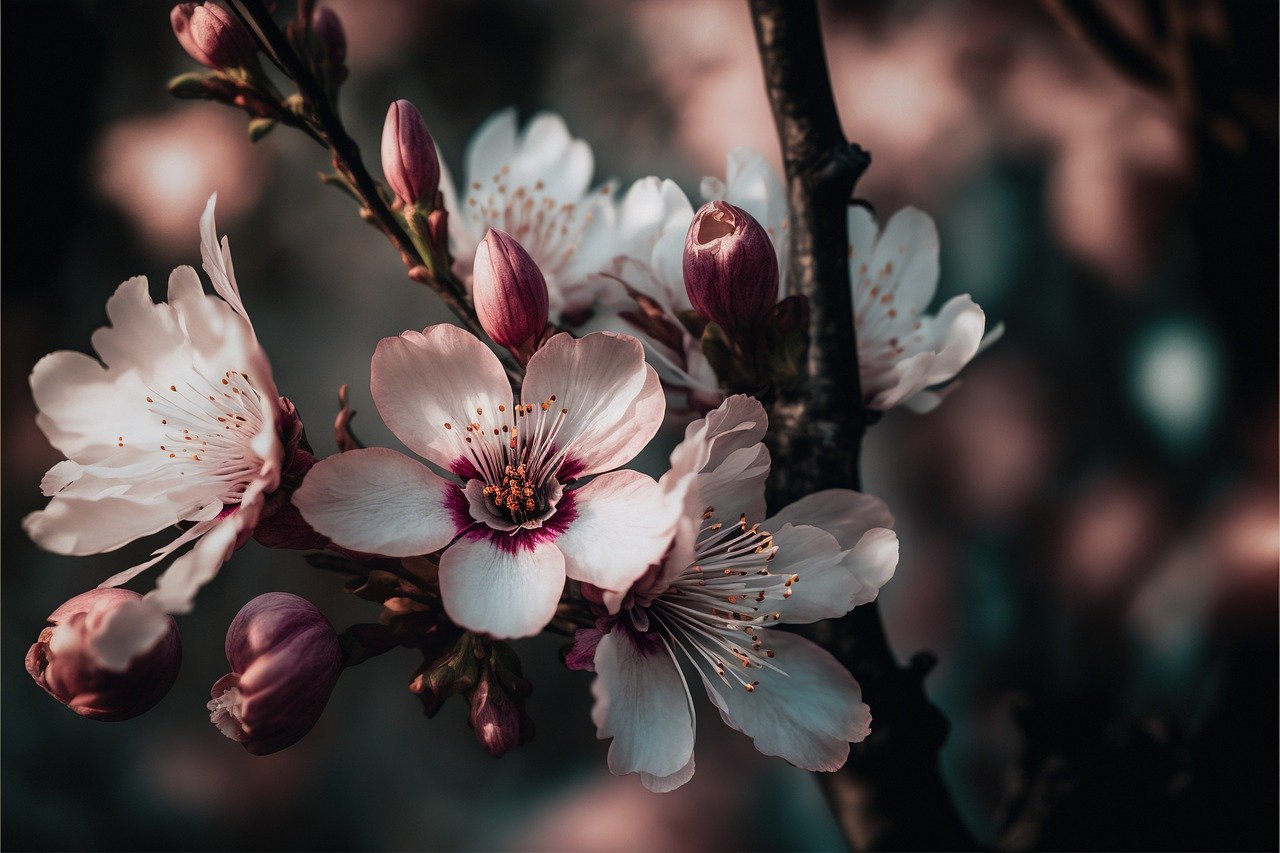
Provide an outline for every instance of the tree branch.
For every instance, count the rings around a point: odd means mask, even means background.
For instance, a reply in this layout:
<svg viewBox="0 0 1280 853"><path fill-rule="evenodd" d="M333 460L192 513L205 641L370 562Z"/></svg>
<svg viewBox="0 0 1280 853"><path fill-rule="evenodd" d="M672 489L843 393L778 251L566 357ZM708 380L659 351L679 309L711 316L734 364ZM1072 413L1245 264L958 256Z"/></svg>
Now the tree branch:
<svg viewBox="0 0 1280 853"><path fill-rule="evenodd" d="M412 279L425 283L433 289L469 330L483 339L488 339L467 299L462 283L449 274L447 278L424 275L427 265L391 210L383 200L377 184L363 163L358 146L348 133L332 105L321 83L298 55L262 0L239 0L253 26L251 30L267 54L296 85L306 107L314 119L316 133L331 152L334 167L347 181L363 206L362 214L384 234L398 251Z"/></svg>
<svg viewBox="0 0 1280 853"><path fill-rule="evenodd" d="M780 397L772 406L769 437L774 462L769 501L774 508L821 489L860 487L859 450L869 416L862 403L848 262L847 209L856 182L871 161L866 152L846 140L835 107L815 0L749 0L769 98L781 144L788 188L791 236L789 288L809 298L811 322L807 381L796 391ZM938 754L948 728L945 719L923 694L923 679L934 663L931 655L917 655L909 667L899 667L888 644L875 603L857 607L844 618L814 625L808 634L833 653L858 680L875 717L870 738L854 746L844 769L818 778L849 844L856 849L972 849L976 845L953 805L940 776Z"/></svg>

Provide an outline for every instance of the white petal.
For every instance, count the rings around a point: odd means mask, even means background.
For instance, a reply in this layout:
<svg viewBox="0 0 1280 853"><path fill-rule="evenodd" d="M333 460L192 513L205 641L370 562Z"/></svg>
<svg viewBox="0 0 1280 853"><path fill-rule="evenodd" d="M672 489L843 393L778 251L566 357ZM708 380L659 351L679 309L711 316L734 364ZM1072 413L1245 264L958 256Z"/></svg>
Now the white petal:
<svg viewBox="0 0 1280 853"><path fill-rule="evenodd" d="M608 759L610 770L617 775L632 773L646 774L655 786L651 790L669 790L691 777L694 740L694 712L685 680L665 641L642 653L627 636L615 630L601 639L595 655L596 679L591 687L595 702L592 712L598 739L613 738ZM660 784L664 778L673 783L668 786Z"/></svg>
<svg viewBox="0 0 1280 853"><path fill-rule="evenodd" d="M573 492L576 515L566 531L556 538L555 544L563 552L567 576L609 590L624 592L653 564L659 561L668 547L679 507L664 499L664 493L653 479L637 471L623 470L602 475Z"/></svg>
<svg viewBox="0 0 1280 853"><path fill-rule="evenodd" d="M760 682L751 693L731 679L732 688L699 666L709 694L727 724L751 737L762 754L778 756L801 768L813 771L833 771L840 768L848 757L849 743L862 741L870 731L870 710L862 703L860 689L848 671L826 651L803 637L773 630L762 632L765 645L776 653L773 661L786 675L767 669L745 671L741 674Z"/></svg>
<svg viewBox="0 0 1280 853"><path fill-rule="evenodd" d="M846 489L830 489L813 493L787 506L770 518L765 524L766 529L774 530L786 524L809 525L823 529L834 536L844 550L855 547L866 532L874 528L892 528L895 520L882 500L874 496Z"/></svg>
<svg viewBox="0 0 1280 853"><path fill-rule="evenodd" d="M874 275L891 263L893 271L887 278L894 293L894 303L902 313L926 308L935 294L939 276L939 241L936 227L930 215L914 207L907 207L897 212L890 218L877 242L870 270Z"/></svg>
<svg viewBox="0 0 1280 853"><path fill-rule="evenodd" d="M430 470L427 466L387 448L367 448L340 453L322 460L310 469L292 500L308 524L340 546L352 550L394 557L407 557L430 553L445 547L470 520L460 518L450 507L449 496L459 488ZM461 502L462 515L466 515L465 502Z"/></svg>
<svg viewBox="0 0 1280 853"><path fill-rule="evenodd" d="M136 500L126 496L104 494L97 479L81 478L53 497L45 508L27 515L22 522L23 529L39 546L54 553L79 556L112 551L136 539L153 534L190 517L198 505L178 503L176 499L190 498L190 494L175 494L172 501L166 496L144 500Z"/></svg>
<svg viewBox="0 0 1280 853"><path fill-rule="evenodd" d="M163 367L165 356L184 346L185 336L170 305L152 302L145 277L135 277L121 284L107 302L106 309L111 325L97 329L92 336L92 344L104 363L117 370L139 369L147 379L156 369Z"/></svg>
<svg viewBox="0 0 1280 853"><path fill-rule="evenodd" d="M564 557L555 545L543 542L530 550L520 544L509 550L487 536L480 539L463 538L445 551L441 558L439 578L441 593L446 612L454 622L465 628L500 638L519 638L538 634L554 616L565 582Z"/></svg>
<svg viewBox="0 0 1280 853"><path fill-rule="evenodd" d="M498 173L502 166L510 160L516 149L517 117L514 107L507 107L493 114L476 131L468 145L465 157L467 180L474 182L485 182Z"/></svg>
<svg viewBox="0 0 1280 853"><path fill-rule="evenodd" d="M778 551L770 569L775 574L793 573L798 578L789 589L792 595L773 605L784 623L801 624L842 616L858 605L874 600L879 590L892 576L898 560L898 541L895 533L885 528L876 528L865 533L852 549L846 550L828 533L815 527L786 524L779 528L770 528Z"/></svg>
<svg viewBox="0 0 1280 853"><path fill-rule="evenodd" d="M174 561L157 579L155 589L146 596L166 612L180 614L190 612L197 592L214 578L242 540L242 533L251 531L256 522L259 508L243 504L240 509L218 522L198 540L192 549Z"/></svg>
<svg viewBox="0 0 1280 853"><path fill-rule="evenodd" d="M210 196L200 221L202 266L209 276L215 292L223 299L241 316L248 320L248 315L243 305L234 274L228 239L224 237L220 245L217 237L215 211L217 196L216 192Z"/></svg>
<svg viewBox="0 0 1280 853"><path fill-rule="evenodd" d="M499 416L498 406L510 409L513 394L499 359L472 334L456 326L441 324L428 327L422 332L407 331L398 336L380 340L372 360L371 393L385 423L402 442L419 455L447 469L467 457L467 425L477 421L486 427L507 422Z"/></svg>
<svg viewBox="0 0 1280 853"><path fill-rule="evenodd" d="M555 396L557 406L568 410L555 440L558 448L568 448L568 461L575 464L578 477L611 469L630 461L648 442L660 427L665 411L665 399L655 372L645 363L641 343L628 336L599 332L577 340L564 333L554 336L530 359L521 395L523 403L537 406Z"/></svg>

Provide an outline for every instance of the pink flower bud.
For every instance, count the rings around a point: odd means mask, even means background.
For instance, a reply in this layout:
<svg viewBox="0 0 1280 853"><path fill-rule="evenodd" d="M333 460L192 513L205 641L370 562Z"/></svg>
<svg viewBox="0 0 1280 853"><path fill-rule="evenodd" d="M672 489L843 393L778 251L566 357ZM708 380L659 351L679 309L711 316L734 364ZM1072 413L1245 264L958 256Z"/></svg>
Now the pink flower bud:
<svg viewBox="0 0 1280 853"><path fill-rule="evenodd" d="M765 230L746 211L722 201L715 201L701 207L695 215L686 237L683 266L686 289L694 310L729 331L761 326L770 315L778 299L779 275L776 251Z"/></svg>
<svg viewBox="0 0 1280 853"><path fill-rule="evenodd" d="M223 6L211 2L203 4L180 3L171 10L171 25L180 44L193 59L209 68L220 69L239 67L248 64L256 53L256 43L237 18Z"/></svg>
<svg viewBox="0 0 1280 853"><path fill-rule="evenodd" d="M337 14L327 7L319 7L313 11L311 21L312 29L325 45L329 61L335 65L342 65L345 61L347 53L347 42L344 28Z"/></svg>
<svg viewBox="0 0 1280 853"><path fill-rule="evenodd" d="M423 204L429 207L434 205L441 174L439 161L434 143L419 112L409 101L401 99L393 103L388 111L383 131L381 146L382 168L388 184L399 199L406 204Z"/></svg>
<svg viewBox="0 0 1280 853"><path fill-rule="evenodd" d="M241 609L228 629L224 648L233 671L213 684L210 703L211 720L225 736L240 742L249 753L263 756L283 749L299 741L318 720L343 669L344 659L336 632L322 613L312 603L288 593L267 593L252 600Z"/></svg>
<svg viewBox="0 0 1280 853"><path fill-rule="evenodd" d="M536 348L548 324L549 300L545 278L528 252L510 234L490 228L476 250L473 268L473 295L478 317L486 333L497 343L513 352L522 362L526 362Z"/></svg>
<svg viewBox="0 0 1280 853"><path fill-rule="evenodd" d="M528 693L527 683L522 680L517 686L524 689L511 696L492 678L485 678L477 685L470 697L471 707L468 721L475 731L477 739L490 754L499 757L519 745L527 742L533 738L533 723L523 708L523 700Z"/></svg>
<svg viewBox="0 0 1280 853"><path fill-rule="evenodd" d="M50 627L44 629L25 657L27 671L37 683L53 697L81 716L106 721L129 719L145 712L158 703L173 685L181 663L181 642L174 619L166 615L167 630L149 651L132 659L124 672L109 670L94 650L94 642L106 631L111 618L125 603L142 601L140 594L125 589L108 588L92 590L68 600L49 616Z"/></svg>

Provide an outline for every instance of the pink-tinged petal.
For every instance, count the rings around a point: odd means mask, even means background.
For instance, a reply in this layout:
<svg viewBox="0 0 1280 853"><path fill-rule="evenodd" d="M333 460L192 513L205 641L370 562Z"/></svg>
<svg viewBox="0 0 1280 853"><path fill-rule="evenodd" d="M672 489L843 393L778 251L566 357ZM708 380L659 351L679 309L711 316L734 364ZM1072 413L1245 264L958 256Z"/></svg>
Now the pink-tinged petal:
<svg viewBox="0 0 1280 853"><path fill-rule="evenodd" d="M662 490L652 478L636 471L622 470L600 476L575 491L577 517L554 542L563 553L568 577L608 590L624 592L654 564L660 560L668 548L680 506L667 500Z"/></svg>
<svg viewBox="0 0 1280 853"><path fill-rule="evenodd" d="M684 785L693 777L695 770L695 757L691 752L688 762L679 770L672 774L665 776L659 776L644 772L638 774L642 783L647 790L656 793L667 793Z"/></svg>
<svg viewBox="0 0 1280 853"><path fill-rule="evenodd" d="M870 732L870 709L861 701L860 687L845 668L830 654L809 640L783 631L761 631L765 647L776 652L772 661L785 675L766 668L742 673L759 682L750 693L731 678L730 686L700 666L699 670L710 696L727 724L751 737L762 754L778 756L803 769L828 772L839 769L848 757L849 743L862 741Z"/></svg>
<svg viewBox="0 0 1280 853"><path fill-rule="evenodd" d="M685 439L672 451L670 468L660 482L669 493L681 487L686 490L685 506L687 514L700 515L710 506L719 519L735 521L743 513L752 521L758 521L765 515L764 482L767 477L770 461L768 452L761 442L767 427L767 417L762 406L755 398L735 394L704 418L693 422L686 429Z"/></svg>
<svg viewBox="0 0 1280 853"><path fill-rule="evenodd" d="M219 520L189 551L178 558L158 576L155 589L146 596L167 613L181 614L191 612L196 594L201 588L215 578L221 567L244 540L243 534L255 524L260 506L242 506L239 510Z"/></svg>
<svg viewBox="0 0 1280 853"><path fill-rule="evenodd" d="M875 409L886 410L904 402L924 389L953 379L978 352L982 343L985 326L985 313L966 294L953 298L943 305L937 316L924 318L920 334L906 341L907 352L916 352L898 361L882 375L873 377L869 389L876 391L868 404Z"/></svg>
<svg viewBox="0 0 1280 853"><path fill-rule="evenodd" d="M166 635L172 624L172 619L156 602L148 597L125 600L109 615L99 631L91 640L90 649L106 670L125 672L135 658L151 650L154 645Z"/></svg>
<svg viewBox="0 0 1280 853"><path fill-rule="evenodd" d="M675 776L673 787L687 780L678 778L687 770L691 776L694 739L694 712L686 681L664 639L660 644L640 649L622 629L616 629L599 641L595 659L596 679L592 685L593 705L592 718L599 739L612 738L608 758L609 768L615 774L642 773L661 789L671 789L660 784L662 780Z"/></svg>
<svg viewBox="0 0 1280 853"><path fill-rule="evenodd" d="M384 422L400 440L414 452L448 470L460 459L469 459L467 425L479 422L485 430L508 422L513 397L508 379L498 358L472 334L456 326L441 324L427 327L423 332L407 331L396 337L381 339L372 360L371 393Z"/></svg>
<svg viewBox="0 0 1280 853"><path fill-rule="evenodd" d="M854 606L870 602L877 597L879 589L893 577L899 558L899 542L895 532L885 528L878 528L867 531L853 549L847 552L843 562L863 584L863 588L854 598Z"/></svg>
<svg viewBox="0 0 1280 853"><path fill-rule="evenodd" d="M441 556L439 578L441 594L446 612L452 620L462 627L499 638L518 638L537 635L553 619L565 582L564 557L555 545L543 542L530 549L520 545L510 548L503 547L502 532L491 537L460 539Z"/></svg>
<svg viewBox="0 0 1280 853"><path fill-rule="evenodd" d="M786 524L809 525L823 529L835 537L842 549L854 549L865 533L874 528L893 528L894 519L885 503L874 496L846 489L830 489L812 493L789 505L770 518L764 525L766 529L775 530Z"/></svg>
<svg viewBox="0 0 1280 853"><path fill-rule="evenodd" d="M554 336L530 358L521 397L524 404L537 406L555 397L555 405L567 411L555 439L558 447L567 449L576 477L606 471L628 462L655 435L665 413L665 399L655 373L644 361L643 346L632 337L599 331L577 340L564 333Z"/></svg>
<svg viewBox="0 0 1280 853"><path fill-rule="evenodd" d="M291 499L307 523L342 548L392 557L407 557L430 553L445 547L462 530L448 497L459 488L408 456L386 448L367 448L344 452L321 460L312 467Z"/></svg>

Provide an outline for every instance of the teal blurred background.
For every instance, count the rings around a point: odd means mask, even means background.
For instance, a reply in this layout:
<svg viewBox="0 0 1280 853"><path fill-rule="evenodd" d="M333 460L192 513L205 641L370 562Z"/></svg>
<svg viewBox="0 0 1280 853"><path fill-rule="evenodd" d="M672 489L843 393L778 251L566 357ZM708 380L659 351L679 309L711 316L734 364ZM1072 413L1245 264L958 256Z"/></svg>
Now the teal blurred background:
<svg viewBox="0 0 1280 853"><path fill-rule="evenodd" d="M858 193L884 216L909 203L932 212L942 232L942 297L968 291L1008 332L933 415L891 414L872 430L864 454L865 485L888 501L900 521L902 564L880 600L899 655L932 648L941 660L927 686L953 723L943 767L966 820L981 840L1013 848L1273 848L1276 842L1277 353L1276 4L1115 3L1124 25L1139 33L1153 10L1177 7L1194 33L1198 87L1190 104L1133 81L1035 5L987 0L824 4L830 63L845 130L874 155ZM405 650L346 672L320 725L299 746L265 759L248 756L207 723L208 686L226 671L222 634L240 605L258 593L285 589L314 600L339 627L375 618L376 611L293 554L246 545L180 622L186 654L177 686L151 714L121 724L90 723L54 703L24 673L22 657L55 606L142 557L146 546L79 560L39 553L20 531L20 518L41 505L39 478L58 458L36 428L26 377L38 357L57 348L87 350L107 297L124 278L147 273L157 295L173 265L198 262L197 216L216 189L220 230L230 236L242 289L283 391L297 404L319 454L329 453L337 385L350 382L362 439L396 447L368 398L369 359L378 338L447 318L431 293L409 281L383 237L360 222L347 198L314 180L327 157L305 137L281 129L250 147L238 112L168 98L163 82L193 66L170 35L167 4L7 0L3 9L3 638L2 837L6 849L837 849L841 841L811 776L760 755L702 704L696 778L664 797L609 775L589 717L588 676L561 668L553 638L518 644L534 693L535 742L495 761L475 743L458 700L430 722L406 687L418 663ZM388 103L404 96L419 106L456 175L468 135L496 108L554 109L596 150L597 178L673 177L692 195L702 174L722 174L726 149L749 144L779 159L744 4L735 0L332 1L349 34L351 78L341 95L345 122L372 156ZM657 471L677 436L668 433L641 460Z"/></svg>

